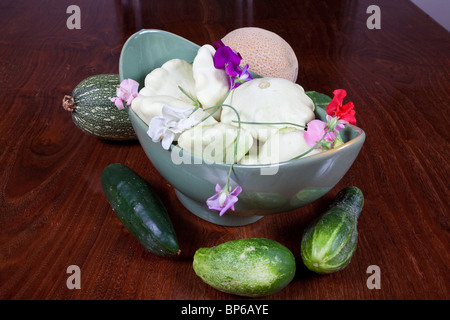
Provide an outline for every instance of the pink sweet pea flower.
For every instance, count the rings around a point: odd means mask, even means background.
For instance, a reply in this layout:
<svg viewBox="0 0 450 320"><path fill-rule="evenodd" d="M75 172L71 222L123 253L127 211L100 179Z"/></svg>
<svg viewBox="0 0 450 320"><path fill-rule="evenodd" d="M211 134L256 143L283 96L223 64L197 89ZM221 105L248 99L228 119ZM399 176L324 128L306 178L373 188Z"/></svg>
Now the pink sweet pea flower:
<svg viewBox="0 0 450 320"><path fill-rule="evenodd" d="M242 189L239 185L233 191L229 192L227 184L223 189L218 183L215 188L216 194L208 199L206 202L210 210L215 210L220 211L219 215L222 216L228 209L235 210L234 205L238 200L237 196L241 193Z"/></svg>
<svg viewBox="0 0 450 320"><path fill-rule="evenodd" d="M307 130L304 135L304 139L308 146L313 147L319 142L321 142L318 146L318 148L331 149L339 133L339 131L345 128L345 124L348 123L346 120L341 120L338 118L327 115L327 123L320 120L314 120L310 121L307 125Z"/></svg>
<svg viewBox="0 0 450 320"><path fill-rule="evenodd" d="M306 142L308 146L313 147L321 140L327 130L326 128L328 124L320 120L311 120L307 125L307 130L304 134L304 137ZM332 132L329 132L325 138L325 140L328 140L333 137L328 136Z"/></svg>
<svg viewBox="0 0 450 320"><path fill-rule="evenodd" d="M138 91L139 83L132 79L124 79L121 83L119 87L117 88L116 93L117 97L114 97L110 99L111 101L115 103L115 104L118 109L124 109L124 107L123 103L125 102L127 106L130 106L133 99L139 96Z"/></svg>

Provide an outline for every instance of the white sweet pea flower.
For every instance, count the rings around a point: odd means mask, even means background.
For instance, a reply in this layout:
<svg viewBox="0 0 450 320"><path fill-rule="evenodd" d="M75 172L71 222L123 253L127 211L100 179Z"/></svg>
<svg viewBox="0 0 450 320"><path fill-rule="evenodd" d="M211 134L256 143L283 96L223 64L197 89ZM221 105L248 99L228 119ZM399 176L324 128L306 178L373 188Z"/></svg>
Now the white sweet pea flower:
<svg viewBox="0 0 450 320"><path fill-rule="evenodd" d="M187 108L176 108L166 104L162 107L162 116L153 117L150 122L147 133L152 139L153 142L158 142L162 140L162 147L166 150L168 150L173 141L176 140L181 133L198 123L198 119L194 116L190 117L194 109L194 107L186 109Z"/></svg>

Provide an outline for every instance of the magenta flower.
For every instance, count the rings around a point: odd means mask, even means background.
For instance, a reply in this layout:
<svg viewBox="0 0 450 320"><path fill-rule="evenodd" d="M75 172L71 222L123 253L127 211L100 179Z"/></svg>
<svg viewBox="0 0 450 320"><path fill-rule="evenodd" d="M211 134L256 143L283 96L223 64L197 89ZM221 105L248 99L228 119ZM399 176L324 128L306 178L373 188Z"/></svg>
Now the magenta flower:
<svg viewBox="0 0 450 320"><path fill-rule="evenodd" d="M232 69L227 66L225 70L227 71L225 72L229 75L230 81L230 85L231 89L237 88L241 84L246 82L252 80L253 78L249 72L248 70L249 66L248 64L243 68L242 69L238 66Z"/></svg>
<svg viewBox="0 0 450 320"><path fill-rule="evenodd" d="M239 53L238 53L227 46L224 46L217 49L213 59L215 68L220 69L225 69L226 65L228 64L234 66L238 66L241 62L242 58Z"/></svg>
<svg viewBox="0 0 450 320"><path fill-rule="evenodd" d="M224 47L225 45L222 40L217 40L219 41L215 41L213 45L213 46L216 50L221 47Z"/></svg>
<svg viewBox="0 0 450 320"><path fill-rule="evenodd" d="M220 69L224 69L226 73L230 79L230 88L232 89L236 88L241 84L245 82L249 81L253 79L251 75L248 70L249 67L248 64L243 68L239 67L242 60L241 55L237 52L229 47L224 45L222 41L216 41L214 44L216 51L213 58L215 68Z"/></svg>
<svg viewBox="0 0 450 320"><path fill-rule="evenodd" d="M119 109L124 109L124 105L123 103L125 102L127 106L130 106L133 99L140 95L139 94L138 91L139 83L132 79L125 79L119 84L121 85L117 88L116 93L117 97L114 97L110 99L111 101L115 103L116 107Z"/></svg>
<svg viewBox="0 0 450 320"><path fill-rule="evenodd" d="M218 183L215 188L216 194L208 199L206 202L210 210L215 210L220 211L219 215L222 216L228 209L235 210L234 205L238 200L237 196L241 193L242 189L239 185L233 191L229 192L228 188L228 184L222 189Z"/></svg>

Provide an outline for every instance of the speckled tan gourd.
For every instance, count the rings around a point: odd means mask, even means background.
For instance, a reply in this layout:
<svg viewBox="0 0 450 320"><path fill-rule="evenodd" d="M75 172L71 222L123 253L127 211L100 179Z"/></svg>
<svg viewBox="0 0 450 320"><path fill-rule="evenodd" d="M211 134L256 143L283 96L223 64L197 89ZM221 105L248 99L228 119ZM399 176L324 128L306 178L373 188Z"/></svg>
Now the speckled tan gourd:
<svg viewBox="0 0 450 320"><path fill-rule="evenodd" d="M298 71L298 60L292 48L285 40L275 33L261 28L253 27L244 27L232 31L222 38L223 43L240 53L243 58L241 65L249 64L249 69L263 77L269 77L284 78L293 82L297 81Z"/></svg>

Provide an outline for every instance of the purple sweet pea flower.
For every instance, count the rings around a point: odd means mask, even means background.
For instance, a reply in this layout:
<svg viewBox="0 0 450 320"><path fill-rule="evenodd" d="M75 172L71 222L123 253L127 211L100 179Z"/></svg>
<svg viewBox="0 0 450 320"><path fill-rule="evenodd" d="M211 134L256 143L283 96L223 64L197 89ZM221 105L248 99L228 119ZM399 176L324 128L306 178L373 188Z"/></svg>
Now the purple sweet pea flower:
<svg viewBox="0 0 450 320"><path fill-rule="evenodd" d="M213 59L215 68L220 69L225 69L227 65L230 65L234 67L238 66L241 62L242 58L239 53L238 53L227 46L222 46L217 49L214 55Z"/></svg>
<svg viewBox="0 0 450 320"><path fill-rule="evenodd" d="M218 183L215 188L216 194L208 199L206 202L210 210L215 210L220 211L219 215L222 216L228 209L235 210L234 205L238 200L237 196L241 193L242 189L239 185L233 191L229 192L227 184L223 189Z"/></svg>
<svg viewBox="0 0 450 320"><path fill-rule="evenodd" d="M222 41L216 41L214 44L216 51L213 58L215 68L220 69L224 69L230 80L230 88L233 89L237 88L240 84L244 83L253 79L251 75L248 70L249 66L248 64L243 68L239 67L242 60L241 55L237 52L229 47L224 45Z"/></svg>
<svg viewBox="0 0 450 320"><path fill-rule="evenodd" d="M222 40L217 40L219 41L215 41L213 45L213 46L216 50L220 48L220 47L224 47L225 45Z"/></svg>
<svg viewBox="0 0 450 320"><path fill-rule="evenodd" d="M226 71L228 75L230 75L230 83L231 88L234 89L238 87L240 85L244 83L253 79L251 75L248 70L249 66L248 64L243 68L242 69L238 66L233 70L234 72L232 76Z"/></svg>

